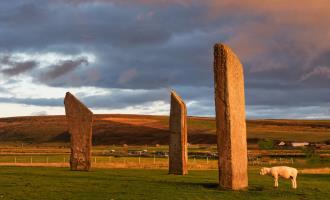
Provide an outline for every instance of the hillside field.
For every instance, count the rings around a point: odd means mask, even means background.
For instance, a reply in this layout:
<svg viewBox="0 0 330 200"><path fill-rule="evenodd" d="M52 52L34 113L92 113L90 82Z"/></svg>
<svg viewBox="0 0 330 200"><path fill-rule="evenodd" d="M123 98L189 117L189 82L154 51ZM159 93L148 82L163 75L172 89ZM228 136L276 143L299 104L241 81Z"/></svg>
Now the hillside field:
<svg viewBox="0 0 330 200"><path fill-rule="evenodd" d="M93 129L93 145L130 144L138 145L167 144L169 140L168 123L168 116L134 115L95 115ZM69 142L69 138L65 116L30 116L24 117L0 118L0 139L1 143L26 143L30 144L53 143L65 143ZM247 123L248 140L269 138L270 139L288 141L298 141L318 142L330 140L330 120L248 120ZM215 144L216 139L215 132L215 123L214 118L194 117L188 117L188 142L192 144Z"/></svg>

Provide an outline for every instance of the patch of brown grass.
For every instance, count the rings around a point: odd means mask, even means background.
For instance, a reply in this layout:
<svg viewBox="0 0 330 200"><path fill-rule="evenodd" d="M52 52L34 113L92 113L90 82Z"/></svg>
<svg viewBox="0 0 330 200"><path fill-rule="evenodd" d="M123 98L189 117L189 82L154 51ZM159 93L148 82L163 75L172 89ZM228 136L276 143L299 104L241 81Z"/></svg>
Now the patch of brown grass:
<svg viewBox="0 0 330 200"><path fill-rule="evenodd" d="M306 174L330 174L330 168L326 167L327 168L317 168L307 169L303 169L299 170L299 173Z"/></svg>
<svg viewBox="0 0 330 200"><path fill-rule="evenodd" d="M126 115L112 114L110 115L94 115L93 138L93 145L100 145L123 144L135 145L168 144L169 139L168 122L168 116L136 115ZM24 117L0 118L0 142L11 142L19 145L22 143L38 144L45 143L57 143L68 144L70 136L67 131L67 124L65 116L30 116ZM249 139L262 139L267 138L276 140L313 142L330 140L330 120L247 120L247 130ZM215 122L214 118L200 117L188 117L188 142L192 144L216 144L215 126Z"/></svg>

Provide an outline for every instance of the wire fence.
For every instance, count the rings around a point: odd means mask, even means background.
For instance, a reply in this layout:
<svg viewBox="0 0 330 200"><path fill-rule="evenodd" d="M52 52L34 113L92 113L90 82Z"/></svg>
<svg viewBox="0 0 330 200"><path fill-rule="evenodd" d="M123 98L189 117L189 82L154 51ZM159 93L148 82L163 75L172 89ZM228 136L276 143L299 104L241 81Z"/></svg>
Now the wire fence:
<svg viewBox="0 0 330 200"><path fill-rule="evenodd" d="M92 166L98 167L111 168L168 168L168 157L125 157L103 156L92 156L91 159ZM32 166L69 166L70 155L4 155L0 155L0 165L8 165L13 166L17 165ZM213 158L205 157L207 158L188 158L188 169L217 169L218 165L218 160ZM249 159L248 163L250 166L281 165L283 164L288 165L293 165L296 161L292 158L278 158L265 160L263 159L256 158L254 159Z"/></svg>

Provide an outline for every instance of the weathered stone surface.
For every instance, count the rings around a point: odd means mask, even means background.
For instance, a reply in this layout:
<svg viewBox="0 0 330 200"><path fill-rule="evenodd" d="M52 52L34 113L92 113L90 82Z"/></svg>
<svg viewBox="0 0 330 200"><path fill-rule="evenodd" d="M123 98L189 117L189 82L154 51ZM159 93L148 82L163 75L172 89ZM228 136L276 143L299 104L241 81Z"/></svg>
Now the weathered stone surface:
<svg viewBox="0 0 330 200"><path fill-rule="evenodd" d="M217 140L219 156L219 182L221 187L236 190L244 189L248 186L247 165L247 146L246 133L245 110L244 79L243 68L237 56L232 51L230 48L222 44L216 44L214 47L214 70L215 92L216 121L217 133Z"/></svg>
<svg viewBox="0 0 330 200"><path fill-rule="evenodd" d="M69 132L71 136L71 145L70 166L71 170L79 170L86 171L90 170L91 164L91 156L92 138L92 134L93 114L88 108L75 97L71 93L67 92L64 101L65 106L66 118L67 119Z"/></svg>
<svg viewBox="0 0 330 200"><path fill-rule="evenodd" d="M171 93L171 104L170 115L169 126L170 132L169 159L169 174L173 174L184 175L188 173L187 168L188 155L187 150L187 113L186 106L182 99L173 91Z"/></svg>

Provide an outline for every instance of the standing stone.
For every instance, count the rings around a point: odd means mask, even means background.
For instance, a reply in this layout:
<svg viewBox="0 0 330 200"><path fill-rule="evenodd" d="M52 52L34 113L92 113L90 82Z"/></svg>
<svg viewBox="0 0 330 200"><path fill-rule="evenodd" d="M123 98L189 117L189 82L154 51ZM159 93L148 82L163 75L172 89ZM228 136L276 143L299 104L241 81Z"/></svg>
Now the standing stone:
<svg viewBox="0 0 330 200"><path fill-rule="evenodd" d="M173 174L184 175L188 173L187 168L188 155L187 150L187 113L186 106L182 99L173 91L171 93L171 103L170 116L169 125L170 133L169 156L169 174Z"/></svg>
<svg viewBox="0 0 330 200"><path fill-rule="evenodd" d="M82 103L75 97L71 93L67 92L64 101L65 106L66 118L67 119L69 132L71 136L71 145L70 166L71 170L89 171L91 166L91 157L92 135L93 113Z"/></svg>
<svg viewBox="0 0 330 200"><path fill-rule="evenodd" d="M219 179L220 187L229 189L238 190L246 188L248 186L247 163L247 146L246 131L245 110L244 81L243 68L238 58L227 45L220 44L215 44L214 49L214 71L215 93L215 101L217 137L217 141L219 157L218 163L219 169Z"/></svg>

